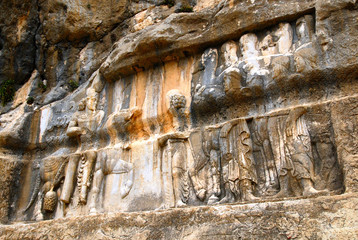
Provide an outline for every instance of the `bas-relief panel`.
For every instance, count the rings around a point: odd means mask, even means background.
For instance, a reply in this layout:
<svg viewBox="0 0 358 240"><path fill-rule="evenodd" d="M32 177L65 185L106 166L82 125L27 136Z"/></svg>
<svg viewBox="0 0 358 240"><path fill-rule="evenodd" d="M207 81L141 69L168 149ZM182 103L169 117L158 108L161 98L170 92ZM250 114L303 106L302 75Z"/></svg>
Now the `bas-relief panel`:
<svg viewBox="0 0 358 240"><path fill-rule="evenodd" d="M39 167L32 172L37 175L32 192L27 194L29 201L24 210L25 218L38 220L80 214L95 214L99 212L146 210L197 205L260 201L289 197L311 197L330 194L340 194L343 190L342 163L337 162L337 152L330 108L325 105L299 106L270 113L260 113L253 117L234 118L212 125L194 127L193 123L203 113L212 112L263 94L266 90L284 83L288 79L316 67L317 59L314 43L313 16L307 15L292 23L282 23L264 32L244 34L238 41L228 41L219 48L210 48L204 51L197 62L191 58L167 63L119 80L114 83L104 83L99 73L95 72L87 85L75 93L72 100L65 105L57 104L42 110L40 121L40 142L53 147L44 151L48 154L35 162Z"/></svg>

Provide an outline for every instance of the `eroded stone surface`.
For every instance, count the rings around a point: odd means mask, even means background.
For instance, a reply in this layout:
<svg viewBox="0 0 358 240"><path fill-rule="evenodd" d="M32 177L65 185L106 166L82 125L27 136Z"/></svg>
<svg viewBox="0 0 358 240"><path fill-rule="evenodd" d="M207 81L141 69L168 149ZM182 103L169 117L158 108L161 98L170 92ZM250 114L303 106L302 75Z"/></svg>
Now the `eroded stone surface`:
<svg viewBox="0 0 358 240"><path fill-rule="evenodd" d="M289 238L308 239L357 237L355 203L357 199L356 128L357 88L357 31L355 21L358 5L357 1L268 1L224 2L158 2L118 2L112 8L108 1L70 3L58 1L39 2L37 30L33 32L36 59L30 68L32 76L16 93L14 100L1 108L0 123L0 157L3 168L0 221L17 225L0 227L3 238L94 238L183 239L244 238ZM5 54L12 39L6 42L0 52ZM64 222L74 227L63 232ZM22 221L39 221L33 224L15 223ZM3 73L8 76L11 71L4 68ZM26 24L21 22L20 35ZM2 28L10 33L14 28Z"/></svg>
<svg viewBox="0 0 358 240"><path fill-rule="evenodd" d="M137 213L121 213L105 214L83 217L75 217L28 224L18 223L11 226L0 226L1 239L16 239L20 238L39 239L72 239L76 238L89 239L110 239L114 238L129 239L242 239L339 239L355 238L358 236L357 221L357 194L345 194L340 196L330 197L321 197L314 199L281 200L273 202L218 206L195 207L169 210L161 210Z"/></svg>

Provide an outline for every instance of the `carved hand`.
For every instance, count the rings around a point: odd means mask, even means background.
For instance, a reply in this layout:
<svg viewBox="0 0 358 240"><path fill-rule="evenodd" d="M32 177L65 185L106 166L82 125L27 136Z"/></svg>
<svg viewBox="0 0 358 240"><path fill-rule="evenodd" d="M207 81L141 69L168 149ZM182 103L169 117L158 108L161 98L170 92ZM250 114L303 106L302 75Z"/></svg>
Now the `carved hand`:
<svg viewBox="0 0 358 240"><path fill-rule="evenodd" d="M307 110L303 107L298 107L298 108L291 110L287 119L286 118L285 129L286 136L292 136L293 132L296 131L296 123L297 119L303 115Z"/></svg>

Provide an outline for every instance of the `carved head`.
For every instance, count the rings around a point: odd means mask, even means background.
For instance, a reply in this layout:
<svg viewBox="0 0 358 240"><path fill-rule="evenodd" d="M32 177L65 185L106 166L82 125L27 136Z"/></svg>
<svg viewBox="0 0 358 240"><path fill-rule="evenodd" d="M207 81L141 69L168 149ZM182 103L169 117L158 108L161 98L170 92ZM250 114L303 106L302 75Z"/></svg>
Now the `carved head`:
<svg viewBox="0 0 358 240"><path fill-rule="evenodd" d="M86 107L86 101L83 99L79 102L78 107L78 111L84 111Z"/></svg>
<svg viewBox="0 0 358 240"><path fill-rule="evenodd" d="M271 34L267 34L264 38L260 43L260 49L262 53L262 55L267 56L265 55L276 54L277 52L276 43L275 43Z"/></svg>
<svg viewBox="0 0 358 240"><path fill-rule="evenodd" d="M86 105L89 110L94 111L96 110L97 106L98 99L99 95L93 88L89 88L86 93L87 93L86 101Z"/></svg>
<svg viewBox="0 0 358 240"><path fill-rule="evenodd" d="M174 89L174 90L169 91L167 95L169 98L170 104L170 108L172 109L176 109L185 108L186 104L186 99L184 95L179 92L179 91Z"/></svg>
<svg viewBox="0 0 358 240"><path fill-rule="evenodd" d="M222 45L221 50L223 53L223 58L225 66L230 66L234 65L238 62L238 58L237 53L238 48L235 42L231 40Z"/></svg>
<svg viewBox="0 0 358 240"><path fill-rule="evenodd" d="M304 43L311 41L311 36L313 32L313 20L312 16L308 15L307 14L306 16L299 18L296 23L296 29L298 40Z"/></svg>
<svg viewBox="0 0 358 240"><path fill-rule="evenodd" d="M211 48L206 50L205 50L203 54L202 55L201 59L201 63L204 67L213 66L216 64L218 56L218 53L216 49Z"/></svg>
<svg viewBox="0 0 358 240"><path fill-rule="evenodd" d="M246 58L250 56L257 56L258 54L258 39L256 35L252 33L251 33L243 35L240 39L240 45L242 53L244 58Z"/></svg>

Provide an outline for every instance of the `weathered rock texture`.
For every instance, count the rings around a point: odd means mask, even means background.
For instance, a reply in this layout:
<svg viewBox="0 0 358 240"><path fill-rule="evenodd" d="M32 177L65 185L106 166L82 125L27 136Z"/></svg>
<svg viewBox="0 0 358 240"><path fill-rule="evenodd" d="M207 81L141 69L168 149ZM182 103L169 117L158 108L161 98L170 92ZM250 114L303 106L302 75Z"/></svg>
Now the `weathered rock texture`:
<svg viewBox="0 0 358 240"><path fill-rule="evenodd" d="M113 239L333 239L358 238L357 222L358 160L358 111L358 4L357 0L215 1L71 1L46 1L3 1L0 5L0 96L10 91L3 86L12 79L16 91L12 101L3 103L0 109L0 207L0 221L5 224L0 226L0 239Z"/></svg>

